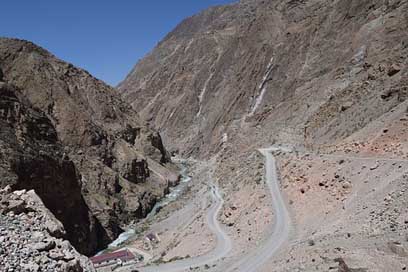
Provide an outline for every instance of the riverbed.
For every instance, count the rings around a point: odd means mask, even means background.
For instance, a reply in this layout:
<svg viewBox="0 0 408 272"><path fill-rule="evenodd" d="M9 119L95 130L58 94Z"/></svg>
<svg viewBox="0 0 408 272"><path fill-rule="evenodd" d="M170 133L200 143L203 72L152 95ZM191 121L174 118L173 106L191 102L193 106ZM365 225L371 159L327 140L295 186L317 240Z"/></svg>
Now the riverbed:
<svg viewBox="0 0 408 272"><path fill-rule="evenodd" d="M169 193L163 197L160 201L158 201L147 216L146 218L147 220L152 218L164 207L175 201L184 193L188 186L192 178L189 176L188 165L186 160L179 158L172 158L172 161L177 164L180 168L180 177L181 175L180 181L178 185L169 189ZM105 253L107 251L111 251L119 248L125 243L136 236L136 230L133 228L129 228L119 235L118 238L108 245L108 247L97 254L98 255Z"/></svg>

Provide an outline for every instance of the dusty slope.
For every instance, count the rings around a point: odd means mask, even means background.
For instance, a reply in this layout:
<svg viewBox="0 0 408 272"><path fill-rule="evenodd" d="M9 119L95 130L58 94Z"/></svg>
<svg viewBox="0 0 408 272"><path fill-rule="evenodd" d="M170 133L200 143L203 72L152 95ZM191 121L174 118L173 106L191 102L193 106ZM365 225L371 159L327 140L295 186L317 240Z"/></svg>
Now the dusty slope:
<svg viewBox="0 0 408 272"><path fill-rule="evenodd" d="M405 68L407 54L406 31L407 23L407 1L317 1L242 1L236 4L209 9L184 21L161 42L151 53L138 63L119 88L136 109L142 109L142 115L151 121L153 126L163 131L166 142L177 144L182 150L193 151L205 145L202 151L217 150L225 132L231 140L236 134L231 128L241 129L238 134L254 135L253 127L243 131L242 120L246 120L246 125L264 127L265 137L286 139L289 134L297 142L309 144L331 142L345 137L402 102L406 95L407 72Z"/></svg>
<svg viewBox="0 0 408 272"><path fill-rule="evenodd" d="M118 86L125 98L137 109L143 108L141 115L163 133L165 142L189 155L208 156L218 153L217 160L216 180L226 195L225 214L222 218L227 225L234 244L231 256L209 271L223 271L262 243L268 233L270 214L263 214L270 200L260 189L264 186L260 177L262 173L254 157L254 150L274 144L287 144L300 151L294 154L276 154L283 188L290 205L295 229L291 234L292 244L263 266L260 271L324 271L348 267L371 271L397 271L407 269L406 256L406 188L407 125L408 47L408 1L376 1L370 0L324 1L320 0L298 1L243 1L236 4L212 8L185 20L160 43L152 52L139 62L125 80ZM245 202L251 202L252 207L246 207Z"/></svg>
<svg viewBox="0 0 408 272"><path fill-rule="evenodd" d="M166 168L169 164L169 156L161 141L160 135L141 123L136 112L119 98L115 90L90 75L86 72L58 59L43 49L29 42L14 39L0 38L0 66L6 82L14 89L18 89L17 101L8 102L7 91L2 92L2 99L6 99L4 121L14 130L0 139L2 143L14 141L9 147L7 154L2 151L2 157L6 165L2 170L9 173L10 180L2 179L1 185L12 183L16 188L37 189L49 209L63 222L73 243L81 253L90 254L101 248L118 235L121 230L121 225L144 217L156 202L177 179L176 175ZM25 118L24 108L18 106L22 99L26 101L26 108L35 109L36 115L41 115L40 121L28 122ZM54 165L41 157L42 149L53 145L57 146L51 155ZM80 213L71 205L82 205L85 213ZM76 216L84 217L76 222L71 221ZM22 166L11 168L6 166L16 164ZM18 156L29 156L30 159L22 159ZM68 178L68 184L61 181ZM63 204L60 199L68 199ZM50 184L59 184L58 188ZM35 148L29 149L31 143Z"/></svg>
<svg viewBox="0 0 408 272"><path fill-rule="evenodd" d="M81 194L81 183L77 175L74 163L69 158L61 156L64 152L61 144L57 138L57 134L49 119L42 113L33 109L31 105L15 87L0 82L0 122L1 126L0 137L0 172L1 176L0 187L10 185L15 189L35 189L47 206L66 226L67 234L66 238L70 239L73 244L85 251L97 246L97 233L102 238L106 235L98 222L91 214Z"/></svg>
<svg viewBox="0 0 408 272"><path fill-rule="evenodd" d="M0 190L0 239L2 247L0 249L0 264L3 271L44 271L67 272L91 272L95 271L90 262L85 256L79 254L68 241L64 240L62 236L66 231L63 226L47 208L36 193L32 190L28 191L24 190L11 192L11 186L7 186Z"/></svg>

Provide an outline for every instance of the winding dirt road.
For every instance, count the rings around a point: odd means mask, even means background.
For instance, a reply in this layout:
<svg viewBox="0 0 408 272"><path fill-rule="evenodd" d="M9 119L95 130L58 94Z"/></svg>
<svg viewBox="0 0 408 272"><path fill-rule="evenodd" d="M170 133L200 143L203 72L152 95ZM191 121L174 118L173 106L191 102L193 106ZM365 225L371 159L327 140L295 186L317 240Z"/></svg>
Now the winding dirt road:
<svg viewBox="0 0 408 272"><path fill-rule="evenodd" d="M222 272L253 272L257 271L266 265L269 260L277 253L288 240L292 227L289 213L285 202L280 190L279 179L277 171L276 160L272 151L292 152L293 150L285 147L277 146L259 150L265 157L266 182L272 201L274 216L274 223L272 227L272 234L257 247L239 260L228 266L228 269L223 269ZM217 245L214 250L204 255L159 265L140 268L139 271L146 272L177 272L189 270L191 268L215 264L228 255L232 247L231 240L221 227L217 219L217 217L222 208L224 201L216 185L210 184L210 192L214 202L207 213L207 224L217 239ZM329 154L320 154L330 158L341 159L374 160L378 161L407 162L407 160L388 158L358 157L354 157L345 155ZM270 271L274 267L268 267Z"/></svg>
<svg viewBox="0 0 408 272"><path fill-rule="evenodd" d="M229 272L254 272L265 264L284 244L288 240L291 227L291 223L289 213L281 193L279 183L275 158L271 151L290 151L282 147L271 147L271 148L259 150L265 157L266 180L272 200L272 204L274 209L274 223L271 236L266 240L257 248L253 250L239 261L231 265L226 271ZM214 264L221 259L227 256L232 248L231 241L229 237L224 231L217 220L217 217L222 208L224 201L216 185L210 184L210 192L214 200L214 203L207 213L207 223L212 232L216 235L217 241L217 245L214 250L204 255L163 264L139 268L140 272L177 272L187 270L191 268Z"/></svg>
<svg viewBox="0 0 408 272"><path fill-rule="evenodd" d="M290 216L284 200L281 193L280 189L275 157L273 156L272 151L283 150L283 148L279 148L271 147L271 148L259 150L265 157L266 180L272 199L272 205L274 209L274 220L273 232L263 244L254 250L232 266L227 272L251 272L256 271L266 263L284 244L288 240L291 226Z"/></svg>
<svg viewBox="0 0 408 272"><path fill-rule="evenodd" d="M212 206L207 213L207 223L212 232L216 235L217 245L215 249L207 254L196 257L175 261L174 262L140 268L139 271L146 272L174 272L186 270L192 267L196 267L205 265L213 263L220 259L224 257L228 254L232 247L231 241L228 235L224 231L217 220L217 217L224 203L224 201L216 185L210 184L211 195L215 202Z"/></svg>

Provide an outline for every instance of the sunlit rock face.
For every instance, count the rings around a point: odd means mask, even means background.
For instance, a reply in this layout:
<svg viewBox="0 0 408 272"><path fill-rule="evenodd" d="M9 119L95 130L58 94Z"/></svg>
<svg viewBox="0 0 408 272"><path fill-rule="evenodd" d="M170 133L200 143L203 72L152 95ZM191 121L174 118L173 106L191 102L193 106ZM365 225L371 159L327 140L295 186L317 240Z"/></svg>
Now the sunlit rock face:
<svg viewBox="0 0 408 272"><path fill-rule="evenodd" d="M406 31L407 1L378 1L370 0L324 1L320 0L298 1L263 1L253 0L211 8L186 19L162 40L154 50L138 63L123 82L118 87L126 100L130 102L153 127L160 129L166 143L170 143L172 148L190 153L205 154L220 150L224 136L228 135L229 142L241 137L250 142L281 140L305 144L319 144L330 143L346 137L402 102L406 95L407 75L405 67L407 52Z"/></svg>
<svg viewBox="0 0 408 272"><path fill-rule="evenodd" d="M91 76L85 71L75 67L58 59L43 49L27 41L2 38L0 42L0 81L6 81L0 84L0 120L2 124L0 134L0 172L2 173L1 186L12 185L13 189L34 189L54 215L63 223L69 240L81 253L90 254L104 247L119 235L122 224L141 218L144 214L139 211L149 211L157 200L167 192L170 182L178 177L165 167L170 166L170 161L159 134L141 123L137 114L129 105L122 101L117 91Z"/></svg>

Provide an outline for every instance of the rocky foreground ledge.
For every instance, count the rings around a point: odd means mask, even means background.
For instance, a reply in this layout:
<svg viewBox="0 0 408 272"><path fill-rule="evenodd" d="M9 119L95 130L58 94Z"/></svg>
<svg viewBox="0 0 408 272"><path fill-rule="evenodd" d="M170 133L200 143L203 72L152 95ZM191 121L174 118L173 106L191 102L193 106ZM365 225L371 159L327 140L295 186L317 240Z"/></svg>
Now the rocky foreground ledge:
<svg viewBox="0 0 408 272"><path fill-rule="evenodd" d="M33 190L29 191L24 190L12 192L10 187L0 190L0 266L4 272L28 271L32 272L43 271L74 272L95 271L88 258L78 253L72 246L69 241L64 240L65 230L61 222L57 220L51 212L46 208L41 200Z"/></svg>

